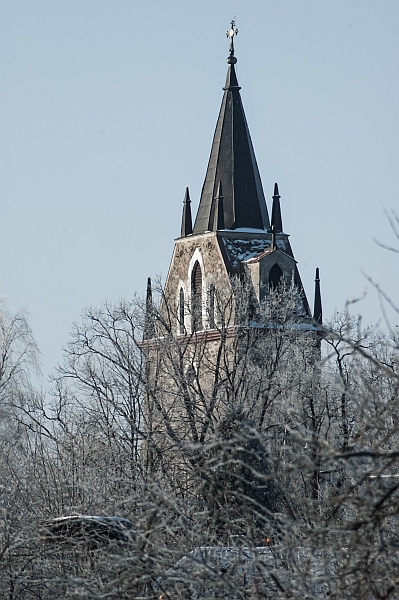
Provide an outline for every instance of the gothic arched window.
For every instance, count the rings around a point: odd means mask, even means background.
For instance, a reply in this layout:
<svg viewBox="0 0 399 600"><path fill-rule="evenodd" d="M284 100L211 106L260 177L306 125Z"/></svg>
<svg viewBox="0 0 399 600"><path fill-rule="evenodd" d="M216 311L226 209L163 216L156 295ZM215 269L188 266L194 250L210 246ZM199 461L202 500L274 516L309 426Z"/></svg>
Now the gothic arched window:
<svg viewBox="0 0 399 600"><path fill-rule="evenodd" d="M198 331L203 329L202 318L202 274L200 265L198 261L196 261L192 273L191 285L192 291L192 332Z"/></svg>
<svg viewBox="0 0 399 600"><path fill-rule="evenodd" d="M185 313L184 300L185 302L183 288L180 288L179 297L179 326L180 334L184 334L185 332L185 325L184 321Z"/></svg>
<svg viewBox="0 0 399 600"><path fill-rule="evenodd" d="M281 280L283 277L283 273L281 269L277 263L275 263L270 270L269 275L269 287L273 289L277 287L281 282Z"/></svg>

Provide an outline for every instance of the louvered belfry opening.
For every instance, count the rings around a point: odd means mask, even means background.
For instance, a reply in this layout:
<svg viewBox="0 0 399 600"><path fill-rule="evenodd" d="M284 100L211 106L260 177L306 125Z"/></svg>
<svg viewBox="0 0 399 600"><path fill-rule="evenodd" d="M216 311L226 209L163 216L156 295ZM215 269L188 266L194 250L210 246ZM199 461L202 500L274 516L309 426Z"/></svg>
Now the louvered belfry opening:
<svg viewBox="0 0 399 600"><path fill-rule="evenodd" d="M203 330L202 317L202 275L201 268L198 261L197 261L194 266L192 273L192 332Z"/></svg>
<svg viewBox="0 0 399 600"><path fill-rule="evenodd" d="M269 287L273 289L277 287L281 282L281 280L283 277L283 273L281 269L278 264L274 264L270 270L269 275Z"/></svg>
<svg viewBox="0 0 399 600"><path fill-rule="evenodd" d="M179 326L180 334L184 334L185 332L185 326L184 319L185 315L184 298L184 293L183 288L180 288L179 297Z"/></svg>

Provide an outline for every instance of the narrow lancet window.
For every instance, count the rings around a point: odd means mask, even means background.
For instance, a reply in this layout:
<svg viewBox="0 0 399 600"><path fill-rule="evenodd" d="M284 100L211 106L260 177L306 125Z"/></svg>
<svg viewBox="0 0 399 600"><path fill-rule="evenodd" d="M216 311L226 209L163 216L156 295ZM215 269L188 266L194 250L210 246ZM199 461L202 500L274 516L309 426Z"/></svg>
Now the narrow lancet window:
<svg viewBox="0 0 399 600"><path fill-rule="evenodd" d="M209 291L209 326L212 330L216 328L215 313L215 285L211 283Z"/></svg>
<svg viewBox="0 0 399 600"><path fill-rule="evenodd" d="M273 289L277 287L278 285L282 283L283 273L281 269L277 263L275 264L274 264L270 270L269 275L269 287Z"/></svg>
<svg viewBox="0 0 399 600"><path fill-rule="evenodd" d="M184 321L185 315L185 308L184 303L185 301L183 288L180 288L179 297L179 328L180 334L184 334L185 332L185 325Z"/></svg>
<svg viewBox="0 0 399 600"><path fill-rule="evenodd" d="M198 261L197 261L194 266L192 273L192 332L203 330L202 317L202 275L201 268Z"/></svg>

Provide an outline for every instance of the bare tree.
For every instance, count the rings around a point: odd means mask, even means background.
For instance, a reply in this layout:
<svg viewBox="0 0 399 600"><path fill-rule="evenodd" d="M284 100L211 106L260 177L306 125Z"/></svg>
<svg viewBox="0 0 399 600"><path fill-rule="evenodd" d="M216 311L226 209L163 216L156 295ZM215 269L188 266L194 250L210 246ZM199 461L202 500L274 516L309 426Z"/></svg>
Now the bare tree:
<svg viewBox="0 0 399 600"><path fill-rule="evenodd" d="M373 330L361 331L353 321L341 316L323 330L302 318L297 289L280 287L271 291L265 303L255 304L250 287L236 279L229 293L214 286L208 309L213 313L212 327L190 333L180 327L181 313L160 294L149 305L137 300L85 310L81 323L75 325L64 361L55 378L52 400L31 394L12 419L20 434L15 445L3 445L2 471L6 476L1 498L3 536L1 586L10 598L52 598L70 596L117 598L167 597L218 598L323 598L332 593L339 598L393 598L397 592L398 460L398 342ZM131 523L125 531L112 523ZM320 355L320 336L325 350Z"/></svg>

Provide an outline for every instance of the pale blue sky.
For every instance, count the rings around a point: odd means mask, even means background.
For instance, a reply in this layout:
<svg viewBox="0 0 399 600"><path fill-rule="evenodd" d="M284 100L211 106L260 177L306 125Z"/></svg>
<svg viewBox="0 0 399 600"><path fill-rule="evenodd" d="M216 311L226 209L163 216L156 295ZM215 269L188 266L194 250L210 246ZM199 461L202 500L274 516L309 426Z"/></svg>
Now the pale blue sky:
<svg viewBox="0 0 399 600"><path fill-rule="evenodd" d="M360 271L370 274L399 302L398 257L374 245L373 236L392 245L395 241L382 207L399 209L399 100L399 1L382 0L309 1L305 0L166 1L78 0L3 0L0 6L1 103L0 108L0 194L1 200L0 293L14 310L24 306L31 314L31 324L42 352L45 374L59 361L73 321L78 320L82 307L145 292L146 277L167 273L175 238L179 233L184 187L189 186L195 212L204 178L227 70L228 43L224 34L235 10L239 34L236 41L237 69L241 93L269 206L275 180L279 183L284 221L311 304L315 266L320 267L325 318L368 289L368 297L354 308L369 322L376 322L381 315L377 296Z"/></svg>

